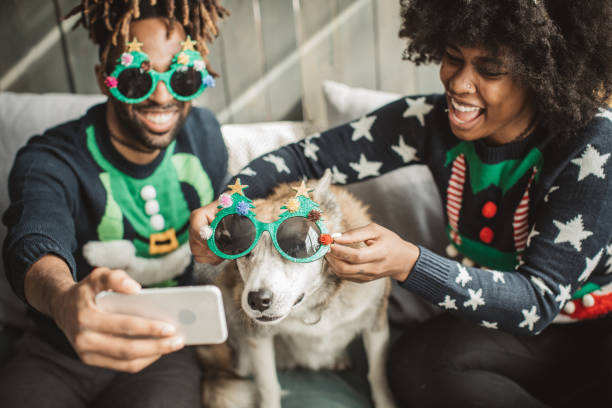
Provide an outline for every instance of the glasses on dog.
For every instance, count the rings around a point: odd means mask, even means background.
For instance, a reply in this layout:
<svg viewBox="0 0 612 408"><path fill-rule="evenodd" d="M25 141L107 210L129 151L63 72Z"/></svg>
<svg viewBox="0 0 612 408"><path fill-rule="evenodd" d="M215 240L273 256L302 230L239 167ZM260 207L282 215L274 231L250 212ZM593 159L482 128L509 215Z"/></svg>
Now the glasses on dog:
<svg viewBox="0 0 612 408"><path fill-rule="evenodd" d="M110 76L106 77L105 84L113 96L121 102L133 104L146 100L155 90L159 81L163 81L171 95L179 101L189 101L197 97L208 87L214 87L214 79L205 68L205 63L200 53L194 50L195 42L188 36L186 40L182 42L182 50L173 57L170 69L164 72L158 72L151 68L151 63L147 54L141 51L142 44L135 37L132 42L127 43L126 50L117 60L117 64Z"/></svg>
<svg viewBox="0 0 612 408"><path fill-rule="evenodd" d="M270 223L258 221L250 208L254 208L251 200L244 196L242 189L247 187L240 184L239 178L234 185L227 186L232 190L231 195L226 193L220 196L219 201L221 210L204 233L209 248L218 256L225 259L234 259L247 255L256 245L264 231L268 232L276 249L284 258L294 262L304 263L314 261L325 255L329 249L332 239L321 219L321 215L318 204L310 199L304 183L297 190L296 197L292 198L280 209L285 209L277 221Z"/></svg>

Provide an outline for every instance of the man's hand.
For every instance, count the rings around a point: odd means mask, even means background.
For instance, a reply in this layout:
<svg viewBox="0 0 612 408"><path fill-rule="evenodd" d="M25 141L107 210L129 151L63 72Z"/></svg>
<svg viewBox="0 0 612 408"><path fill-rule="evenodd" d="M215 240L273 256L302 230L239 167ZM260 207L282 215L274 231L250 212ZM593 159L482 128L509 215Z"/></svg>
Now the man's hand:
<svg viewBox="0 0 612 408"><path fill-rule="evenodd" d="M75 283L67 263L62 258L49 254L42 257L30 267L25 276L24 289L26 298L32 307L52 318L65 334L79 356L87 364L129 372L136 372L151 364L164 354L183 348L182 339L176 335L174 327L164 322L117 314L106 313L95 306L95 295L104 290L112 290L123 293L137 293L141 286L123 271L98 268L80 282Z"/></svg>
<svg viewBox="0 0 612 408"><path fill-rule="evenodd" d="M345 232L339 237L335 238L330 251L326 256L327 261L329 262L337 276L359 283L366 282L389 276L399 281L404 281L411 271L419 255L418 247L409 242L403 240L395 233L379 225L373 223L366 226ZM344 245L358 243L363 241L367 246L359 248L354 248Z"/></svg>
<svg viewBox="0 0 612 408"><path fill-rule="evenodd" d="M181 349L183 345L182 337L176 335L176 329L168 323L131 316L104 312L95 305L95 295L105 289L128 294L138 293L140 285L121 270L111 270L107 268L96 268L84 279L60 291L52 310L52 316L60 329L64 332L82 361L86 364L128 372L137 372L151 364L165 354Z"/></svg>
<svg viewBox="0 0 612 408"><path fill-rule="evenodd" d="M215 255L209 248L202 233L203 228L211 224L215 217L218 211L218 202L215 201L192 212L190 217L189 242L191 251L196 262L208 264L218 264L224 260Z"/></svg>

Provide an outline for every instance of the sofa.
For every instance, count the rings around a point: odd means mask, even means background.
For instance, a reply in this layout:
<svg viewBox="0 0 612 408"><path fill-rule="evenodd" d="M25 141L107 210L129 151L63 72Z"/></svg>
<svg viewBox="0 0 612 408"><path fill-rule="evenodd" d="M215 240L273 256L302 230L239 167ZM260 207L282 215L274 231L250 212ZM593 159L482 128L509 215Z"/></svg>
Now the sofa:
<svg viewBox="0 0 612 408"><path fill-rule="evenodd" d="M348 186L350 190L367 204L375 221L393 230L406 239L426 246L439 253L443 252L444 234L442 208L436 188L426 167L420 164L397 170L380 177ZM0 211L4 213L8 205L7 179L16 151L27 142L28 138L54 125L80 116L91 106L105 100L101 95L43 94L20 94L5 92L0 94ZM290 395L283 400L283 406L370 407L366 375L366 363L359 341L351 345L354 368L342 374L330 373L282 373L280 377L282 388L290 390ZM222 133L229 151L229 171L236 172L250 160L281 145L301 139L321 129L304 122L268 122L252 124L226 124L222 126ZM357 118L382 105L401 96L372 90L354 88L327 80L323 85L327 106L328 128ZM6 280L2 264L0 267L0 362L9 356L20 333L30 326L25 314L25 307L13 294ZM391 296L389 316L395 333L435 313L435 307L429 305L395 285ZM4 240L6 230L3 223L0 227L0 241ZM401 209L387 204L399 202L407 203ZM395 184L406 186L400 191L396 191Z"/></svg>

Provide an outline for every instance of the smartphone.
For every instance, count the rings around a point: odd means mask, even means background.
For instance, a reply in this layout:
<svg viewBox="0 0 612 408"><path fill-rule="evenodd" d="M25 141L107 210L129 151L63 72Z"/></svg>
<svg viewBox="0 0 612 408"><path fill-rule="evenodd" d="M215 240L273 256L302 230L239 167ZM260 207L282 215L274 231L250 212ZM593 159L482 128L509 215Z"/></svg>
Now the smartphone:
<svg viewBox="0 0 612 408"><path fill-rule="evenodd" d="M168 322L177 328L178 333L183 336L185 345L208 344L215 344L224 342L227 337L227 327L221 292L218 287L210 285L167 288L158 288L142 289L138 294L124 294L111 291L104 291L97 294L95 300L97 306L107 312L131 315Z"/></svg>

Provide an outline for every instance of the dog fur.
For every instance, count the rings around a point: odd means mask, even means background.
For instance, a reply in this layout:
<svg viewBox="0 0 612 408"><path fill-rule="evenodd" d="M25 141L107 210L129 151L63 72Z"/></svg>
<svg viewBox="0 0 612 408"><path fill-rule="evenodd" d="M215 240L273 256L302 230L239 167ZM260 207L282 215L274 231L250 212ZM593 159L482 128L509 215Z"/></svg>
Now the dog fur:
<svg viewBox="0 0 612 408"><path fill-rule="evenodd" d="M255 249L247 256L228 262L216 278L215 282L223 292L229 331L228 341L221 345L200 347L198 351L205 368L203 399L206 408L234 408L259 406L267 408L280 408L282 394L275 368L290 369L299 367L316 370L323 369L342 370L350 365L345 347L357 336L362 334L369 367L368 378L376 408L394 406L386 381L385 364L389 335L387 315L388 297L391 282L387 277L367 283L357 283L338 279L324 258L311 263L295 263L282 258L275 249L268 234L263 234ZM312 194L314 201L320 204L323 219L331 233L344 231L370 223L366 208L346 190L331 185L329 171L317 184ZM254 201L257 218L268 223L276 220L287 200L296 194L288 185L281 185L268 198ZM272 295L269 307L261 312L249 306L247 293L267 289ZM251 374L255 381L246 379Z"/></svg>

